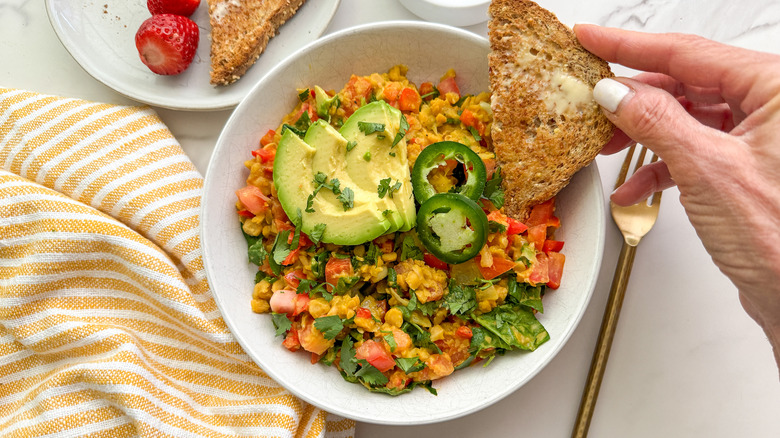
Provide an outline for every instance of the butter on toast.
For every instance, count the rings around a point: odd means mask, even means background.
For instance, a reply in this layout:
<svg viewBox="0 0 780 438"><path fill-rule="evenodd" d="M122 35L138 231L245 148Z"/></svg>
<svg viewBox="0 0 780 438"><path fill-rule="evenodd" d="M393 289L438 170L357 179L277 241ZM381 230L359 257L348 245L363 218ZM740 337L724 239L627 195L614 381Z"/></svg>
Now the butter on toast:
<svg viewBox="0 0 780 438"><path fill-rule="evenodd" d="M570 28L560 22L555 15L530 0L493 0L489 9L490 17L488 32L491 49L489 57L491 101L494 119L491 132L494 150L504 178L505 210L511 216L524 220L531 206L552 198L567 185L574 174L593 160L603 145L611 138L613 127L592 97L592 89L599 80L613 75L608 64L583 48Z"/></svg>
<svg viewBox="0 0 780 438"><path fill-rule="evenodd" d="M208 5L211 30L211 65L210 82L214 85L228 85L239 79L256 61L280 26L293 16L305 0L208 0Z"/></svg>

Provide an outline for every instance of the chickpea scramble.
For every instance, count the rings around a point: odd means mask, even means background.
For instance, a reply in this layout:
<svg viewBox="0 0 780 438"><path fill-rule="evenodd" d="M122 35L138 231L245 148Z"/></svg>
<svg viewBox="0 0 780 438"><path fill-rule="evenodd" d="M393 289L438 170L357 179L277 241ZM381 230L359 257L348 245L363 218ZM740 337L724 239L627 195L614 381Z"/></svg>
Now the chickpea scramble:
<svg viewBox="0 0 780 438"><path fill-rule="evenodd" d="M303 350L311 354L311 362L335 366L347 381L361 384L370 390L397 396L420 385L435 394L432 382L471 364L517 349L533 351L550 337L535 315L543 311L542 297L546 289L560 286L564 257L552 233L561 225L554 213L554 199L534 207L525 223L504 215L501 174L492 151L490 128L492 120L488 93L461 95L452 69L437 82L410 83L405 66L396 66L384 74L351 77L342 90L328 92L317 86L297 91L300 102L275 130L269 130L245 165L249 170L246 187L238 190L237 212L248 243L249 261L259 266L251 303L255 313L269 313L283 346L291 351Z"/></svg>

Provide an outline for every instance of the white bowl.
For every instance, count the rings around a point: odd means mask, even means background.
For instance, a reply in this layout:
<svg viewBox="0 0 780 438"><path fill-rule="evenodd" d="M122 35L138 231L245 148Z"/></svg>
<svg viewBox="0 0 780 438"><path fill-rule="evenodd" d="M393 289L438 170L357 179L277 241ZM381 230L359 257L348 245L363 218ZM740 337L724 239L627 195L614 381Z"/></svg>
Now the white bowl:
<svg viewBox="0 0 780 438"><path fill-rule="evenodd" d="M400 0L401 4L414 14L426 20L456 26L468 26L478 24L488 20L488 7L491 0Z"/></svg>
<svg viewBox="0 0 780 438"><path fill-rule="evenodd" d="M409 67L408 78L418 84L424 80L437 80L450 68L455 68L461 92L472 93L488 90L487 40L472 33L448 26L421 22L387 22L360 26L329 35L297 52L268 73L236 108L219 138L206 175L201 215L201 242L208 279L216 301L229 328L248 354L276 381L304 400L338 415L366 422L396 425L424 424L453 419L476 411L497 402L520 387L540 371L560 350L575 329L592 294L603 252L605 219L603 195L596 163L577 174L558 199L558 212L563 224L556 236L565 241L566 264L561 288L545 295L545 313L538 316L552 338L533 353L517 352L498 357L487 366L471 366L434 383L438 397L420 388L397 397L368 392L363 386L344 381L335 367L311 364L309 355L289 353L281 344L281 338L275 337L271 317L251 312L250 301L257 267L247 262L247 249L235 211L235 190L245 185L247 172L243 164L266 131L277 127L282 117L296 105L296 88L320 85L327 89L340 89L352 73L364 75L374 72L384 72L401 62Z"/></svg>

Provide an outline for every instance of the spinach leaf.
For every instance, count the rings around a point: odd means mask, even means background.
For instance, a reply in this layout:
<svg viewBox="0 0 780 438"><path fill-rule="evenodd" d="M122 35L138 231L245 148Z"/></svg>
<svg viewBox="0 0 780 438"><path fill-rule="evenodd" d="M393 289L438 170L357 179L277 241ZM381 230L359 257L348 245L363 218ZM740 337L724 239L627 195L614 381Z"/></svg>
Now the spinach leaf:
<svg viewBox="0 0 780 438"><path fill-rule="evenodd" d="M502 343L510 347L533 351L549 339L548 333L529 308L510 304L504 304L487 313L475 317L476 321L487 331L486 338L493 337L499 339L494 341L499 348Z"/></svg>

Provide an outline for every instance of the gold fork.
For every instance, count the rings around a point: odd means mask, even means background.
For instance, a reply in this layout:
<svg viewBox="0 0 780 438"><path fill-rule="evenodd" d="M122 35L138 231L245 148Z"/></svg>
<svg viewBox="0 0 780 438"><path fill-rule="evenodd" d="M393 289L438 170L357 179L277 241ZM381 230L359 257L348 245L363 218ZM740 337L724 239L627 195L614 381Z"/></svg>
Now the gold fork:
<svg viewBox="0 0 780 438"><path fill-rule="evenodd" d="M611 214L624 239L597 342L593 355L590 369L571 438L586 438L609 355L637 247L640 241L656 222L660 204L661 192L656 192L649 203L645 200L632 206L623 207L610 202ZM615 189L623 184L628 173L636 146L631 146L628 152L615 185ZM642 146L634 168L634 172L644 164L647 149ZM658 157L653 153L650 163L657 161Z"/></svg>

